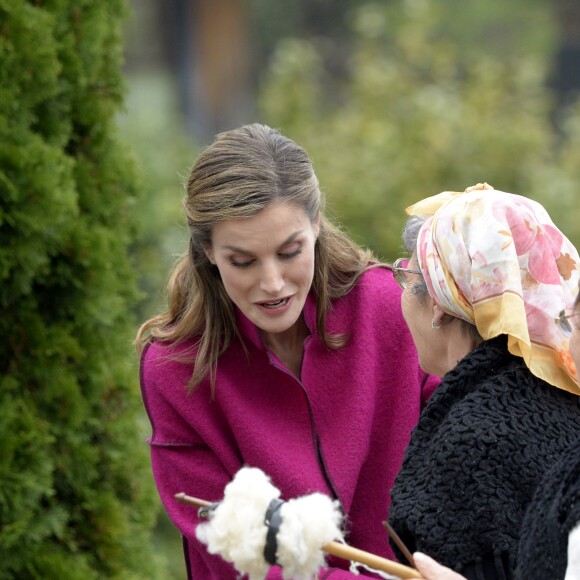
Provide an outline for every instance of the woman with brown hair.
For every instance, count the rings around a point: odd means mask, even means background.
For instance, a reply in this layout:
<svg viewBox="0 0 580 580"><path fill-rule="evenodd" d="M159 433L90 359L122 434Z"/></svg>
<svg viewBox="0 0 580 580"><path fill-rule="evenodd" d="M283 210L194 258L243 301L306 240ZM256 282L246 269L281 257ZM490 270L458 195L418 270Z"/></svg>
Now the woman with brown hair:
<svg viewBox="0 0 580 580"><path fill-rule="evenodd" d="M184 205L190 234L189 250L178 263L168 284L168 310L143 324L136 339L141 352L141 381L143 397L152 426L151 449L154 475L164 506L183 536L189 577L234 579L235 570L200 544L194 535L198 519L191 509L176 502L173 496L180 491L211 500L219 500L227 483L244 464L262 469L287 499L318 491L339 500L347 522L347 541L358 548L391 557L381 522L388 516L389 493L422 404L438 382L419 370L415 348L400 312L400 293L390 269L373 258L324 217L321 192L308 155L300 146L269 127L255 124L223 133L198 158L189 177ZM326 573L334 579L352 577L344 562L334 561ZM281 578L280 568L272 565L268 578Z"/></svg>

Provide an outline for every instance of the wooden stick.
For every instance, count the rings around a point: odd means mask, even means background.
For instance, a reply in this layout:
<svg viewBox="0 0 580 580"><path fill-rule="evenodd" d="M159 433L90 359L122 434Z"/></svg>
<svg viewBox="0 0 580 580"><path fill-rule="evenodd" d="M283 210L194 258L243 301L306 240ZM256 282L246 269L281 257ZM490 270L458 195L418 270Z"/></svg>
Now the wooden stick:
<svg viewBox="0 0 580 580"><path fill-rule="evenodd" d="M337 542L330 542L321 548L329 554L351 561L354 561L368 566L373 569L386 572L404 579L415 578L423 578L417 570L376 555L344 544Z"/></svg>
<svg viewBox="0 0 580 580"><path fill-rule="evenodd" d="M205 507L212 507L212 502L211 502L190 496L186 495L185 493L181 492L174 496L178 502L186 504L191 505L198 508Z"/></svg>
<svg viewBox="0 0 580 580"><path fill-rule="evenodd" d="M423 578L417 570L409 567L376 555L341 543L332 541L322 547L322 550L327 553L349 561L354 561L380 571L386 572L404 579L415 578ZM180 503L191 505L198 508L208 508L214 505L212 502L189 496L184 493L179 493L174 496Z"/></svg>
<svg viewBox="0 0 580 580"><path fill-rule="evenodd" d="M395 531L390 525L387 520L382 523L386 529L389 536L391 538L401 551L413 569L415 566L414 560L411 553L408 549Z"/></svg>

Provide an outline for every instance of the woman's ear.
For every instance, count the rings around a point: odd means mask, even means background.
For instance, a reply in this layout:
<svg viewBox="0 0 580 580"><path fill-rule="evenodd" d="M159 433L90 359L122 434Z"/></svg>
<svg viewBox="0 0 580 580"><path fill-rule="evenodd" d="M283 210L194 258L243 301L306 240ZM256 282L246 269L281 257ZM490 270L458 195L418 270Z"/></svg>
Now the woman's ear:
<svg viewBox="0 0 580 580"><path fill-rule="evenodd" d="M446 313L439 305L433 302L433 317L432 319L434 327L441 328L439 327L445 326L450 323L453 318Z"/></svg>

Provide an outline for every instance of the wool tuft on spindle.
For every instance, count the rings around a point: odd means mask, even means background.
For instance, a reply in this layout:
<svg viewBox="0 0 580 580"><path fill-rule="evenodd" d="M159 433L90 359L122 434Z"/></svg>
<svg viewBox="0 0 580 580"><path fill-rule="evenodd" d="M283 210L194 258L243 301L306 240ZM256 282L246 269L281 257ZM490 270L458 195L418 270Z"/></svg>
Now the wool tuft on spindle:
<svg viewBox="0 0 580 580"><path fill-rule="evenodd" d="M238 572L248 575L250 580L261 580L266 576L269 566L264 556L268 527L265 522L265 515L271 501L280 497L280 491L274 487L267 476L258 468L243 467L225 488L223 500L210 512L208 523L198 524L196 534L198 539L207 546L210 553L219 555L225 560L232 563ZM293 499L279 507L282 520L277 536L276 558L283 571L283 577L287 580L311 580L325 563L322 547L332 540L342 540L341 524L342 518L339 503L320 493L316 493Z"/></svg>
<svg viewBox="0 0 580 580"><path fill-rule="evenodd" d="M277 559L279 564L283 567L283 576L288 579L292 578L298 580L310 580L325 563L322 547L331 541L343 538L340 528L342 517L338 502L332 500L327 496L320 493L305 496L290 500L281 507L282 523L277 537L278 541Z"/></svg>

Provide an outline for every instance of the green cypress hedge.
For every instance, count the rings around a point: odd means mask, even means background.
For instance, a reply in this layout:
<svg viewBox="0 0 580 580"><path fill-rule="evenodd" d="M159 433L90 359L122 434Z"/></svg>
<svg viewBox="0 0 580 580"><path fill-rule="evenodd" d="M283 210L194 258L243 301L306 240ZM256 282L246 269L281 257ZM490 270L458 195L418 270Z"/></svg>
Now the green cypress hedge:
<svg viewBox="0 0 580 580"><path fill-rule="evenodd" d="M0 549L0 579L159 578L160 570L149 544L156 510L146 450L138 423L141 405L136 385L136 370L130 340L136 326L131 314L138 297L128 250L136 235L133 213L138 190L133 159L116 137L115 116L122 104L123 90L120 73L121 52L120 31L126 5L120 0L0 0Z"/></svg>

